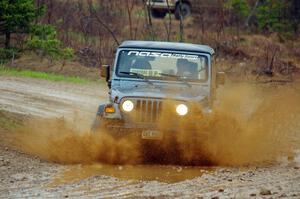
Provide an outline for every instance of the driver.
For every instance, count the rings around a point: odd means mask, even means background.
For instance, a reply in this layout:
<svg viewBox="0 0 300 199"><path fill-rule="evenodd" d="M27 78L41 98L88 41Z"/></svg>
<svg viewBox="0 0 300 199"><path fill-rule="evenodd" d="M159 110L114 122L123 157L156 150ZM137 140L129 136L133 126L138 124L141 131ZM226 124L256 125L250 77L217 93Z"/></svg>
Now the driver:
<svg viewBox="0 0 300 199"><path fill-rule="evenodd" d="M151 70L151 67L152 69L150 62L149 64L149 59L148 59L144 57L137 57L134 61L134 62L131 67L132 68L136 69L140 69Z"/></svg>

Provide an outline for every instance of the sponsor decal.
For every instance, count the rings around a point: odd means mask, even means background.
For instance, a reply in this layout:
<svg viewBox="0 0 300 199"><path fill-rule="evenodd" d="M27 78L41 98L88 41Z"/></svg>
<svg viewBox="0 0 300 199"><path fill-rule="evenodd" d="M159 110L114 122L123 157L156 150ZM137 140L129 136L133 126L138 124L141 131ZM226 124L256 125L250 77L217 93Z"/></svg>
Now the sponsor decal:
<svg viewBox="0 0 300 199"><path fill-rule="evenodd" d="M129 51L128 54L129 56L132 55L144 57L158 57L167 58L184 59L192 60L196 60L200 57L198 55L194 55L182 54L172 53L156 52L138 51Z"/></svg>
<svg viewBox="0 0 300 199"><path fill-rule="evenodd" d="M159 70L155 70L141 69L131 68L130 71L131 72L137 73L142 75L145 76L157 77L161 77L160 73L162 72Z"/></svg>

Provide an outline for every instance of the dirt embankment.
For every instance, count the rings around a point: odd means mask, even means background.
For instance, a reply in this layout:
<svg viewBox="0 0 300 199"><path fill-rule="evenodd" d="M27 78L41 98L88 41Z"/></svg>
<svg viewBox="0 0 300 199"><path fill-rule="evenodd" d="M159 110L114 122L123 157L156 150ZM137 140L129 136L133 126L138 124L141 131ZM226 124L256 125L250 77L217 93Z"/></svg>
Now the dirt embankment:
<svg viewBox="0 0 300 199"><path fill-rule="evenodd" d="M25 53L19 58L8 63L8 67L23 70L28 70L45 72L59 74L66 76L72 76L79 77L92 80L98 80L100 77L100 66L96 65L98 67L90 67L83 65L77 61L76 60L70 61L68 61L65 63L61 61L56 61L54 60L51 62L45 58L43 59L33 53Z"/></svg>
<svg viewBox="0 0 300 199"><path fill-rule="evenodd" d="M139 143L122 140L115 142L108 138L103 139L88 133L87 129L93 117L98 104L106 94L100 91L99 86L78 86L62 83L52 83L40 80L1 77L0 89L1 93L0 100L1 108L18 113L29 115L42 116L47 118L29 117L22 128L14 128L14 132L6 133L1 129L0 156L0 197L74 197L79 196L102 197L198 197L211 198L215 197L232 198L264 197L268 198L291 197L300 197L300 182L299 157L296 152L299 147L299 104L300 98L298 85L291 84L287 86L229 85L220 90L215 112L208 121L208 127L199 126L199 134L205 128L210 136L202 143L206 150L199 153L198 146L190 146L187 137L181 134L177 137L178 144L189 144L180 146L185 146L181 158L188 162L204 154L212 158L215 166L205 167L200 165L192 167L179 164L168 166L157 165L154 161L151 165L141 165L143 161ZM164 158L173 153L162 153ZM69 118L66 122L61 116ZM60 163L64 165L55 164L50 162ZM74 110L78 113L75 117Z"/></svg>

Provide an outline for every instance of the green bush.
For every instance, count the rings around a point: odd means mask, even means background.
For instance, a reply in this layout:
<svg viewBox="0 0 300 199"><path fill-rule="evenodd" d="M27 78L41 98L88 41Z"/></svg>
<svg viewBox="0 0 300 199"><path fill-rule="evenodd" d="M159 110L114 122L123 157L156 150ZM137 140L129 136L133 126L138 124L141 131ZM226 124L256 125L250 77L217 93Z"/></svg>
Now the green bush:
<svg viewBox="0 0 300 199"><path fill-rule="evenodd" d="M74 56L74 50L71 48L64 48L62 52L62 58L66 60L72 59Z"/></svg>
<svg viewBox="0 0 300 199"><path fill-rule="evenodd" d="M3 64L9 60L13 59L14 58L19 58L20 54L20 50L15 48L7 48L9 49L4 48L0 48L0 64Z"/></svg>
<svg viewBox="0 0 300 199"><path fill-rule="evenodd" d="M226 2L225 7L226 8L232 11L240 20L248 16L250 12L250 9L248 4L246 0L228 0L230 1Z"/></svg>
<svg viewBox="0 0 300 199"><path fill-rule="evenodd" d="M226 9L230 10L233 16L234 16L235 23L236 25L237 35L239 38L240 26L241 24L249 14L250 13L250 9L248 4L246 0L230 0L226 2L225 5L224 5Z"/></svg>
<svg viewBox="0 0 300 199"><path fill-rule="evenodd" d="M53 26L49 25L41 25L39 24L31 27L31 37L27 42L27 46L30 50L34 50L36 52L42 57L46 57L50 59L51 60L55 59L57 60L61 59L65 60L72 59L74 55L74 50L71 48L63 48L61 41L56 38L56 30Z"/></svg>
<svg viewBox="0 0 300 199"><path fill-rule="evenodd" d="M258 23L259 29L263 32L268 32L266 33L275 32L281 34L279 35L287 38L292 36L295 32L295 26L297 26L297 21L293 15L291 13L292 8L292 4L285 1L279 0L266 0L258 7L256 15Z"/></svg>
<svg viewBox="0 0 300 199"><path fill-rule="evenodd" d="M44 40L36 38L33 38L27 41L27 47L32 50L33 50L38 53L41 57L48 57L51 59L59 59L59 58L61 54L60 48L61 50L61 43L59 40L55 39Z"/></svg>
<svg viewBox="0 0 300 199"><path fill-rule="evenodd" d="M57 35L55 27L51 26L52 25L37 24L35 25L34 25L30 28L30 32L33 36L37 37L42 40L55 39Z"/></svg>

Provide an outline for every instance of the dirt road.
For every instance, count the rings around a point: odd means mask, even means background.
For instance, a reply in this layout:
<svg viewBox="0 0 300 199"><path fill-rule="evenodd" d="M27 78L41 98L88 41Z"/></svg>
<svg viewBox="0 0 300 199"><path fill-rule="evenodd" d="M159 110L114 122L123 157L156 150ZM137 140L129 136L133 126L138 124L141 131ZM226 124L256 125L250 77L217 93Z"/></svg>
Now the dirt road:
<svg viewBox="0 0 300 199"><path fill-rule="evenodd" d="M98 104L107 99L107 95L106 88L102 85L75 85L59 82L52 82L44 80L12 77L2 77L0 79L0 90L1 94L0 101L0 109L7 110L7 111L44 117L51 117L72 116L76 110L91 114L95 114Z"/></svg>
<svg viewBox="0 0 300 199"><path fill-rule="evenodd" d="M260 166L226 167L193 167L177 165L137 165L133 166L127 165L110 165L102 163L69 165L56 164L42 160L37 157L23 153L11 146L12 138L5 130L0 130L0 198L43 198L47 197L62 198L88 197L93 198L118 198L153 197L172 198L176 197L189 198L283 198L300 198L300 157L296 155L288 157L277 157L281 159L278 163ZM77 85L33 79L9 77L0 77L0 108L12 112L49 118L60 117L72 118L77 111L88 121L92 119L98 104L106 99L106 91L104 86L98 85Z"/></svg>

